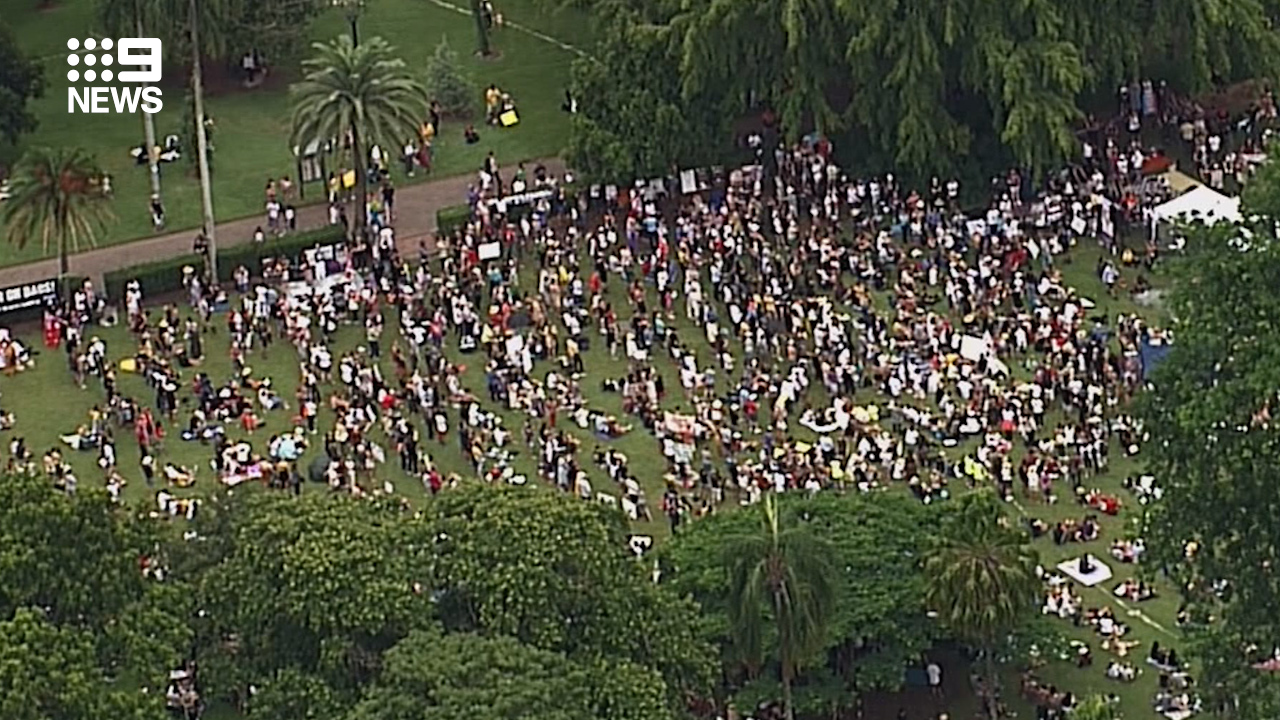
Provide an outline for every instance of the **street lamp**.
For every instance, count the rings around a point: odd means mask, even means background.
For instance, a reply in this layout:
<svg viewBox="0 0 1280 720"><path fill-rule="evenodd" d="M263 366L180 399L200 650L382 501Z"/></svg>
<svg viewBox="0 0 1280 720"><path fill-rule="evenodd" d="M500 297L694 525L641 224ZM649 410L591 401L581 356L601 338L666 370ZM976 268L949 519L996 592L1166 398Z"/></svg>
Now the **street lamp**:
<svg viewBox="0 0 1280 720"><path fill-rule="evenodd" d="M364 0L330 0L331 6L337 8L342 8L349 23L350 27L351 37L353 46L358 46L358 20L364 8Z"/></svg>

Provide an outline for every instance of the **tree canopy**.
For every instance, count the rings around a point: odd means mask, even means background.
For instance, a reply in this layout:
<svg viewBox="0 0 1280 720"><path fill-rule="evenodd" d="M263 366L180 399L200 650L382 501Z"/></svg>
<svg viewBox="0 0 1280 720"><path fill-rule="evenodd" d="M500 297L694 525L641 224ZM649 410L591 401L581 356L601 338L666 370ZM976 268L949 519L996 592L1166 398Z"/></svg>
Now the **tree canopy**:
<svg viewBox="0 0 1280 720"><path fill-rule="evenodd" d="M847 701L853 697L849 689L899 688L903 680L903 667L929 646L934 633L933 624L926 616L923 601L925 585L920 556L921 528L928 528L939 510L900 496L823 493L813 497L786 495L779 499L780 523L798 524L831 549L833 604L826 620L822 647L829 661L824 667L804 669L805 684L798 688L797 706L811 705L803 695L825 686L824 677L845 689L840 695ZM736 540L759 526L759 517L751 513L736 512L713 515L692 525L658 550L665 585L696 600L704 610L698 625L703 636L727 649L724 659L733 668L742 658L730 645L729 616L731 580L724 559ZM767 656L777 658L776 633L769 632L762 638Z"/></svg>
<svg viewBox="0 0 1280 720"><path fill-rule="evenodd" d="M411 717L420 720L450 720L469 716L498 717L520 720L665 720L674 717L664 698L662 678L654 672L626 662L617 663L603 660L574 661L559 653L538 649L506 636L487 637L469 633L444 635L415 631L388 652L381 677L350 714L348 720L394 720Z"/></svg>
<svg viewBox="0 0 1280 720"><path fill-rule="evenodd" d="M625 522L616 514L545 489L496 487L474 482L443 493L417 514L391 498L361 499L327 493L293 495L235 491L216 495L203 505L189 539L168 544L167 560L177 581L194 589L200 616L192 622L202 684L212 695L238 699L253 717L349 717L355 720L408 717L453 717L467 703L498 709L521 705L530 694L547 693L527 711L551 718L632 720L672 718L690 692L705 692L713 676L712 650L690 629L697 607L654 584L626 548ZM513 686L509 676L520 673L528 688Z"/></svg>
<svg viewBox="0 0 1280 720"><path fill-rule="evenodd" d="M1280 630L1280 541L1273 518L1280 512L1280 436L1274 415L1280 407L1280 326L1280 302L1273 289L1280 280L1280 248L1268 223L1260 223L1246 248L1235 242L1240 229L1227 225L1187 227L1187 255L1173 264L1174 282L1168 299L1176 340L1166 361L1156 369L1151 390L1140 396L1140 410L1149 438L1149 469L1164 490L1163 500L1152 506L1147 519L1152 559L1174 575L1189 605L1196 654L1201 661L1206 701L1238 708L1238 718L1280 715L1280 682L1273 673L1258 672L1250 665L1271 656ZM1274 206L1275 198L1254 198L1259 207Z"/></svg>
<svg viewBox="0 0 1280 720"><path fill-rule="evenodd" d="M598 46L597 57L575 60L572 72L572 93L578 100L578 112L572 116L567 161L586 178L611 183L623 178L649 178L667 175L677 160L685 164L706 164L715 159L714 150L723 141L731 118L710 93L690 92L686 101L678 68L667 61L670 45L678 40L672 30L658 26L620 23L609 26Z"/></svg>
<svg viewBox="0 0 1280 720"><path fill-rule="evenodd" d="M61 272L65 275L67 271L68 255L84 247L95 245L97 235L112 217L108 196L102 183L103 173L95 159L82 149L34 147L28 150L15 166L10 187L11 196L0 211L0 218L9 241L20 247L37 242L43 250L55 249L59 255Z"/></svg>
<svg viewBox="0 0 1280 720"><path fill-rule="evenodd" d="M28 101L42 97L45 85L42 65L35 59L27 57L18 46L14 37L6 26L0 24L0 137L12 144L17 142L19 136L37 129L37 118L27 107Z"/></svg>
<svg viewBox="0 0 1280 720"><path fill-rule="evenodd" d="M705 690L711 678L711 649L695 636L691 622L697 615L697 607L654 584L626 549L625 522L619 514L546 491L473 484L438 496L428 510L426 522L436 543L433 588L440 596L440 610L445 626L453 630L512 636L530 645L575 656L601 656L622 659L659 671L672 690Z"/></svg>
<svg viewBox="0 0 1280 720"><path fill-rule="evenodd" d="M256 50L270 63L297 55L307 37L311 23L330 4L319 0L210 0L199 4L202 48L210 57L233 61L240 59L232 56L250 49ZM110 35L129 37L140 33L157 35L165 40L165 50L172 57L185 60L189 50L190 4L185 0L96 0L95 10L99 26Z"/></svg>
<svg viewBox="0 0 1280 720"><path fill-rule="evenodd" d="M189 648L192 638L188 622L193 612L186 588L142 573L143 565L162 566L159 530L151 520L134 518L110 501L105 491L82 488L72 495L56 491L43 478L21 473L0 477L0 642L0 716L16 718L59 717L67 718L134 717L134 709L147 706L143 696L111 688L106 679L123 672L144 686L157 687Z"/></svg>
<svg viewBox="0 0 1280 720"><path fill-rule="evenodd" d="M424 588L428 569L410 535L408 521L399 505L351 501L341 496L315 494L294 498L276 494L243 494L214 504L204 512L200 530L210 538L188 551L213 558L212 564L185 566L192 582L199 584L207 622L205 642L211 645L205 680L229 691L252 682L267 682L288 668L314 675L338 689L350 689L376 672L378 656L412 629L432 625L434 616Z"/></svg>
<svg viewBox="0 0 1280 720"><path fill-rule="evenodd" d="M661 1L599 0L589 4L603 22L643 19L648 34L661 42L606 42L601 65L614 69L644 62L647 72L625 78L678 78L682 100L735 117L756 107L774 107L792 139L813 130L845 137L870 164L911 174L953 172L980 154L1038 170L1049 169L1078 150L1073 126L1088 110L1085 100L1109 97L1119 85L1144 77L1160 77L1176 90L1190 93L1235 80L1280 75L1280 36L1271 27L1278 3L1243 0L1186 3L1177 1L1083 3L1078 0L1042 0L1009 4L977 0L955 0L940 4L926 0L837 0L769 0L753 3L718 0ZM685 159L670 145L652 148L670 128L654 122L643 136L621 133L627 119L615 118L611 126L633 154L645 147L662 151L661 164ZM688 136L700 137L724 118L697 113L673 120ZM595 135L599 127L575 126L575 138ZM599 99L583 94L584 113L606 112L588 107ZM650 110L630 117L651 118ZM591 73L584 65L579 79Z"/></svg>

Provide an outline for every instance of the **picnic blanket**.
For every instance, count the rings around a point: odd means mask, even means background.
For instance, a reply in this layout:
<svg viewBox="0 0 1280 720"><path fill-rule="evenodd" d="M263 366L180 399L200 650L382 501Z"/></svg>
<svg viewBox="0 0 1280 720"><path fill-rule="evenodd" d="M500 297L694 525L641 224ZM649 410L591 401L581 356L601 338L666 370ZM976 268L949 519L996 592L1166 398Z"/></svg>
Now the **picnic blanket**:
<svg viewBox="0 0 1280 720"><path fill-rule="evenodd" d="M1090 556L1092 566L1091 573L1082 573L1079 566L1082 558L1071 559L1058 564L1057 569L1086 587L1092 587L1110 580L1113 576L1112 570L1098 558Z"/></svg>

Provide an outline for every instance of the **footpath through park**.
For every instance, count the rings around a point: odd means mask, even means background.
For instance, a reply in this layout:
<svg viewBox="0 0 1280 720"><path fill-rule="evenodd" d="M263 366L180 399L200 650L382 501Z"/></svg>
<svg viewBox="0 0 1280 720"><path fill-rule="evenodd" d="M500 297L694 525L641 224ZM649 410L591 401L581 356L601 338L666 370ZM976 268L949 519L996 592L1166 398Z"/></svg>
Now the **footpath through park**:
<svg viewBox="0 0 1280 720"><path fill-rule="evenodd" d="M436 227L437 212L443 208L466 203L468 187L478 182L474 173L396 186L394 213L397 244L406 257L415 257L419 241L424 238L433 239ZM197 228L183 230L99 248L72 255L69 260L69 274L91 278L100 288L103 275L114 270L175 257L191 252ZM0 288L45 280L58 275L58 259L54 257L34 262L0 269ZM266 225L264 197L264 214L216 224L216 237L219 249L250 242L256 228ZM297 225L299 231L317 228L328 223L328 207L324 202L297 207ZM545 166L551 177L562 178L565 168L561 159L525 160L526 167ZM509 167L503 174L509 178L511 171Z"/></svg>

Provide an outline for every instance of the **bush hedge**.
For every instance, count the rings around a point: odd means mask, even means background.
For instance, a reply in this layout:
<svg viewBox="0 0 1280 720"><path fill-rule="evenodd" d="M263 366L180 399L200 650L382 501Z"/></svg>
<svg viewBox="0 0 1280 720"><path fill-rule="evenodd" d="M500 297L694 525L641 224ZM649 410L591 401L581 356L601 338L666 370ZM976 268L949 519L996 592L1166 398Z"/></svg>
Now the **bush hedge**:
<svg viewBox="0 0 1280 720"><path fill-rule="evenodd" d="M219 251L218 256L219 279L224 281L230 279L236 267L243 265L248 268L252 276L260 276L263 259L285 256L295 260L304 251L316 246L344 242L345 234L342 226L326 226L318 229L270 239L259 245L251 242L232 246Z"/></svg>
<svg viewBox="0 0 1280 720"><path fill-rule="evenodd" d="M202 256L193 253L142 264L104 274L105 290L110 301L114 302L123 300L125 287L132 279L138 281L145 296L153 296L182 289L182 267L189 265L198 268L203 262Z"/></svg>
<svg viewBox="0 0 1280 720"><path fill-rule="evenodd" d="M315 246L340 242L344 239L344 230L339 226L329 226L318 229L271 239L259 245L251 242L234 245L218 251L218 274L221 281L229 280L237 267L244 264L255 277L261 274L262 259L284 256L294 259L305 250ZM138 280L145 296L153 296L182 289L182 267L189 265L199 268L203 262L202 256L192 253L163 260L132 266L104 274L104 285L108 298L115 302L123 298L125 286L132 280Z"/></svg>
<svg viewBox="0 0 1280 720"><path fill-rule="evenodd" d="M438 234L445 236L452 236L455 232L463 227L470 221L472 216L471 207L466 204L443 207L438 211L436 220L437 224L436 230Z"/></svg>

